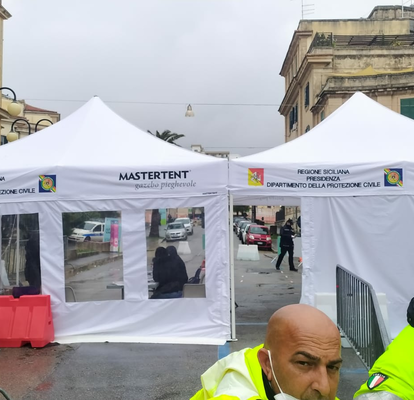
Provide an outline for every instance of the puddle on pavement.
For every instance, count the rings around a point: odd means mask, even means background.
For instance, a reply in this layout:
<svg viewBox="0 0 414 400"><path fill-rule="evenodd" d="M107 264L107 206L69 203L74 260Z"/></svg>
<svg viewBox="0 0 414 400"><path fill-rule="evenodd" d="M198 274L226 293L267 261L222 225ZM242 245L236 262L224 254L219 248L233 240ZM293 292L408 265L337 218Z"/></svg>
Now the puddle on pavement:
<svg viewBox="0 0 414 400"><path fill-rule="evenodd" d="M271 274L277 272L275 268L275 270L265 271L259 271L251 269L246 269L246 273L251 274Z"/></svg>

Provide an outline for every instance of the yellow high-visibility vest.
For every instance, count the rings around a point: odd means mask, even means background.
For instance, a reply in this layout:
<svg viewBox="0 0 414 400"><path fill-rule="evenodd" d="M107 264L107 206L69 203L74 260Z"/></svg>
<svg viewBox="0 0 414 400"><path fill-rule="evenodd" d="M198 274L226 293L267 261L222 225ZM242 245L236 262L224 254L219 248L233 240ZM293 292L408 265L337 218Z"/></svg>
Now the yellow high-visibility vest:
<svg viewBox="0 0 414 400"><path fill-rule="evenodd" d="M191 400L207 400L211 399L220 400L238 400L242 399L257 400L267 400L262 378L262 370L257 357L258 350L264 346L260 345L252 349L247 348L231 354L224 358L218 361L201 376L201 380L203 388L192 397Z"/></svg>
<svg viewBox="0 0 414 400"><path fill-rule="evenodd" d="M399 397L404 400L414 400L414 328L408 325L400 333L387 348L385 352L378 358L369 372L369 378L354 395L354 398L365 393L380 392L389 392Z"/></svg>
<svg viewBox="0 0 414 400"><path fill-rule="evenodd" d="M237 352L233 353L217 362L211 367L201 376L201 380L203 388L194 395L190 400L208 400L212 399L217 400L267 400L266 392L263 384L262 369L257 356L258 351L263 347L263 344L251 349L247 348Z"/></svg>

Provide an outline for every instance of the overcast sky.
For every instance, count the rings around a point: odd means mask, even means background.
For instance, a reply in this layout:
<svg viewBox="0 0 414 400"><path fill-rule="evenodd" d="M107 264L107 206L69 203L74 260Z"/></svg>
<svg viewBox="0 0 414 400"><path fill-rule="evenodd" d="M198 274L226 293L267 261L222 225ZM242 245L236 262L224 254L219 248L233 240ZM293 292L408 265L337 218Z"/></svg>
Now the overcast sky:
<svg viewBox="0 0 414 400"><path fill-rule="evenodd" d="M225 150L243 155L255 153L280 144L284 141L283 120L277 111L284 94L284 80L278 75L293 33L301 18L301 0L122 0L116 2L105 0L3 0L3 6L13 15L4 25L3 86L14 88L19 99L24 99L32 105L61 112L63 119L96 94L117 113L142 130L162 131L168 129L186 136L178 142L188 148L193 144L201 144L208 150ZM375 5L385 5L393 2L377 0L306 0L305 4L312 4L313 13L304 17L310 19L354 18L367 17ZM184 118L187 103L192 103L195 114L194 118ZM141 103L180 103L176 104L145 104Z"/></svg>

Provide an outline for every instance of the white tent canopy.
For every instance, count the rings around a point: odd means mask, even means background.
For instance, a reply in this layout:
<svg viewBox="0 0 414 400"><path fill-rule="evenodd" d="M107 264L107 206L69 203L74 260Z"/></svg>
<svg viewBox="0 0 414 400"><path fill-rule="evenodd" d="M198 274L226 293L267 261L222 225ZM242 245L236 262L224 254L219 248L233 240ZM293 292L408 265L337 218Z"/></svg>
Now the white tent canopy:
<svg viewBox="0 0 414 400"><path fill-rule="evenodd" d="M227 178L229 177L227 161L195 153L164 142L136 128L111 111L99 98L95 97L73 114L60 122L35 134L0 148L1 187L0 214L39 213L42 288L43 294L50 294L57 339L65 337L69 341L83 340L100 341L197 342L222 342L230 336L229 306ZM145 209L204 207L206 240L206 299L148 300L146 235L145 230ZM84 211L120 211L122 216L123 260L123 276L125 287L125 300L65 303L64 261L62 231L62 212L80 212ZM53 177L54 189L42 190L42 180L46 177Z"/></svg>
<svg viewBox="0 0 414 400"><path fill-rule="evenodd" d="M39 194L17 193L12 196L3 196L1 201L44 201L66 199L118 199L160 196L194 195L198 196L210 191L211 194L226 193L227 175L223 173L227 168L226 161L203 155L167 143L135 127L110 110L98 97L94 97L86 104L74 113L60 122L42 131L1 148L0 166L8 175L7 183L13 183L13 187L29 187L34 184L30 174L38 175L48 173L58 175L59 190L51 196L39 196Z"/></svg>
<svg viewBox="0 0 414 400"><path fill-rule="evenodd" d="M273 205L287 204L295 198L302 198L302 236L304 268L301 301L314 304L314 294L325 292L335 292L335 267L338 263L372 283L377 292L386 293L389 303L391 332L394 337L406 323L405 310L413 294L414 266L411 238L411 228L414 223L414 121L390 110L360 93L356 94L325 120L300 138L264 152L230 161L230 191L234 196L234 204L246 204L246 199L251 198L249 203L263 204L259 199L264 198L267 205Z"/></svg>

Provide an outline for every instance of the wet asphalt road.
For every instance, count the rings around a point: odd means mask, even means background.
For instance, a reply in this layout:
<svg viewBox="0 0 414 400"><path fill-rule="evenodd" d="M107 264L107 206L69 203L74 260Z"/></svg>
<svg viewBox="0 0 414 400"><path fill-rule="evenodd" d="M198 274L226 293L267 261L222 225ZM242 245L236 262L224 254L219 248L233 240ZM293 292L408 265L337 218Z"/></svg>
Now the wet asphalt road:
<svg viewBox="0 0 414 400"><path fill-rule="evenodd" d="M236 299L239 306L236 310L237 332L238 341L219 346L128 344L105 343L99 344L51 345L43 349L33 349L26 347L15 349L0 349L0 386L8 391L13 400L56 399L125 399L176 400L189 399L200 387L200 375L220 357L245 347L251 347L263 342L267 321L271 314L277 309L285 305L300 302L301 274L288 271L286 259L282 265L282 272L276 272L274 265L270 264L272 253L260 252L261 260L257 262L236 261L235 275ZM343 354L344 362L338 396L342 400L352 399L353 394L367 377L366 371L352 350L344 349Z"/></svg>

